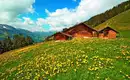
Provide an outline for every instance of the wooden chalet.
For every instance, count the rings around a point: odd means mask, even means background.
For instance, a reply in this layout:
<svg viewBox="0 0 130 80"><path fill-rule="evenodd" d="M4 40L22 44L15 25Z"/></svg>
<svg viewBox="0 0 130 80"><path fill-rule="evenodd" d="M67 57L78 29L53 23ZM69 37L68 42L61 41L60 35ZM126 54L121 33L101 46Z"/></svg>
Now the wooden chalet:
<svg viewBox="0 0 130 80"><path fill-rule="evenodd" d="M98 37L98 31L95 30L88 26L83 23L81 23L79 24L74 26L68 29L66 29L61 32L55 34L54 37L55 40L67 40L73 38L85 38Z"/></svg>
<svg viewBox="0 0 130 80"><path fill-rule="evenodd" d="M107 27L99 31L99 38L110 39L115 39L117 36L118 32L115 30L109 27Z"/></svg>

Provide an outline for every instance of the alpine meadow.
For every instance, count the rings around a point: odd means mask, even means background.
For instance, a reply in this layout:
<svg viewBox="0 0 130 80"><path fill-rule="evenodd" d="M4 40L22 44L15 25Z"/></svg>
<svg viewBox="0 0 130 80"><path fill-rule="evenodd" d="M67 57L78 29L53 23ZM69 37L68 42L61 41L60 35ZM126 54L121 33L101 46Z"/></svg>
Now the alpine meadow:
<svg viewBox="0 0 130 80"><path fill-rule="evenodd" d="M0 1L0 5L4 4L6 1L10 8L6 9L7 7L0 10L1 15L0 16L0 80L130 80L130 0L119 0L120 2L119 4L118 0L99 0L100 6L104 8L105 12L91 16L91 18L85 18L85 22L81 17L87 17L82 15L89 14L89 12L81 11L77 9L84 8L84 5L88 4L87 8L88 11L92 9L94 4L95 4L94 8L95 12L90 13L96 13L95 6L99 7L96 2L96 0L75 0L71 1L67 0L64 3L57 0L55 1L50 0L46 1L34 0L28 0L28 2L19 0L23 3L16 5L11 2L9 2L7 0L3 1ZM17 13L19 13L14 21L8 22L7 18L12 17L1 11L5 11L11 14L12 14L16 11L11 12L15 6ZM41 14L41 10L45 9L45 14ZM74 19L78 19L76 23L77 24L73 24ZM3 13L7 16L6 18L2 17ZM65 6L67 7L64 9L56 9L64 7ZM31 17L26 19L25 16ZM111 2L111 5L106 4ZM37 17L43 17L45 18L36 18ZM11 5L14 5L12 9ZM22 10L26 7L26 10ZM113 8L107 8L111 6ZM100 8L99 12L102 10ZM21 23L22 27L19 25ZM68 25L72 23L73 25ZM39 31L34 31L37 29ZM8 12L6 10L10 10ZM68 19L72 18L72 20Z"/></svg>

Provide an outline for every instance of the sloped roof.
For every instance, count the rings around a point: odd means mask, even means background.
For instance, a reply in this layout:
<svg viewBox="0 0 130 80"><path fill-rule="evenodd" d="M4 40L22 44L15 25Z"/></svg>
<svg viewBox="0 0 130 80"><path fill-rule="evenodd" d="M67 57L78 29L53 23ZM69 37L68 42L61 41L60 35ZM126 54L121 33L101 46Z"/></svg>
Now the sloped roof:
<svg viewBox="0 0 130 80"><path fill-rule="evenodd" d="M67 34L63 32L58 32L52 35L53 36L57 35L55 34L60 34L70 37L72 37L72 35Z"/></svg>
<svg viewBox="0 0 130 80"><path fill-rule="evenodd" d="M68 34L61 32L60 33L69 37L71 37L73 36Z"/></svg>
<svg viewBox="0 0 130 80"><path fill-rule="evenodd" d="M105 27L107 28L104 28L98 32L101 33L106 30L112 30L117 33L119 33L119 32L115 30L110 27Z"/></svg>
<svg viewBox="0 0 130 80"><path fill-rule="evenodd" d="M98 32L98 31L90 27L84 23L79 23L81 24L77 24L63 31L64 32L65 32L74 28L78 26L79 25L83 25L93 30L94 31Z"/></svg>

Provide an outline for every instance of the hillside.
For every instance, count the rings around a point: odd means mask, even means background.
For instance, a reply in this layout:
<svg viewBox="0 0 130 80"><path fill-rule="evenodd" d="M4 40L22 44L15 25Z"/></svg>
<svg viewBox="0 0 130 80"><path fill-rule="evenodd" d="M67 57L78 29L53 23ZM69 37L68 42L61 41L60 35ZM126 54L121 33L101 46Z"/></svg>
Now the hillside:
<svg viewBox="0 0 130 80"><path fill-rule="evenodd" d="M106 12L96 15L89 19L90 20L85 21L85 25L86 24L92 27L95 27L100 24L108 20L109 19L110 19L115 16L130 9L130 0L127 1L122 3L116 6L111 9L106 11Z"/></svg>
<svg viewBox="0 0 130 80"><path fill-rule="evenodd" d="M86 80L95 80L93 79L100 80L119 80L117 79L124 80L129 80L130 78L130 45L130 41L126 39L103 40L101 39L75 39L70 41L60 42L51 41L49 42L41 43L27 47L20 49L8 52L1 55L0 56L0 79L9 80L26 80L26 79L30 80L34 79L35 80Z"/></svg>
<svg viewBox="0 0 130 80"><path fill-rule="evenodd" d="M116 16L101 24L96 27L94 28L98 30L99 30L107 26L109 26L115 29L120 32L120 36L126 38L130 38L130 10L128 10Z"/></svg>

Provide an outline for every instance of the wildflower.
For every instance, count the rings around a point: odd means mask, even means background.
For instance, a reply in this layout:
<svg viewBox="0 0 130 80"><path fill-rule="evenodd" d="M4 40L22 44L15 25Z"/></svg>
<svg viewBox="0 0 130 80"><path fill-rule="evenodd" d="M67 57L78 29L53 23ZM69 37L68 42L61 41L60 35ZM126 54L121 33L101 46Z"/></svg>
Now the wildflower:
<svg viewBox="0 0 130 80"><path fill-rule="evenodd" d="M48 75L50 73L47 71L44 73Z"/></svg>
<svg viewBox="0 0 130 80"><path fill-rule="evenodd" d="M75 72L78 70L74 69Z"/></svg>

